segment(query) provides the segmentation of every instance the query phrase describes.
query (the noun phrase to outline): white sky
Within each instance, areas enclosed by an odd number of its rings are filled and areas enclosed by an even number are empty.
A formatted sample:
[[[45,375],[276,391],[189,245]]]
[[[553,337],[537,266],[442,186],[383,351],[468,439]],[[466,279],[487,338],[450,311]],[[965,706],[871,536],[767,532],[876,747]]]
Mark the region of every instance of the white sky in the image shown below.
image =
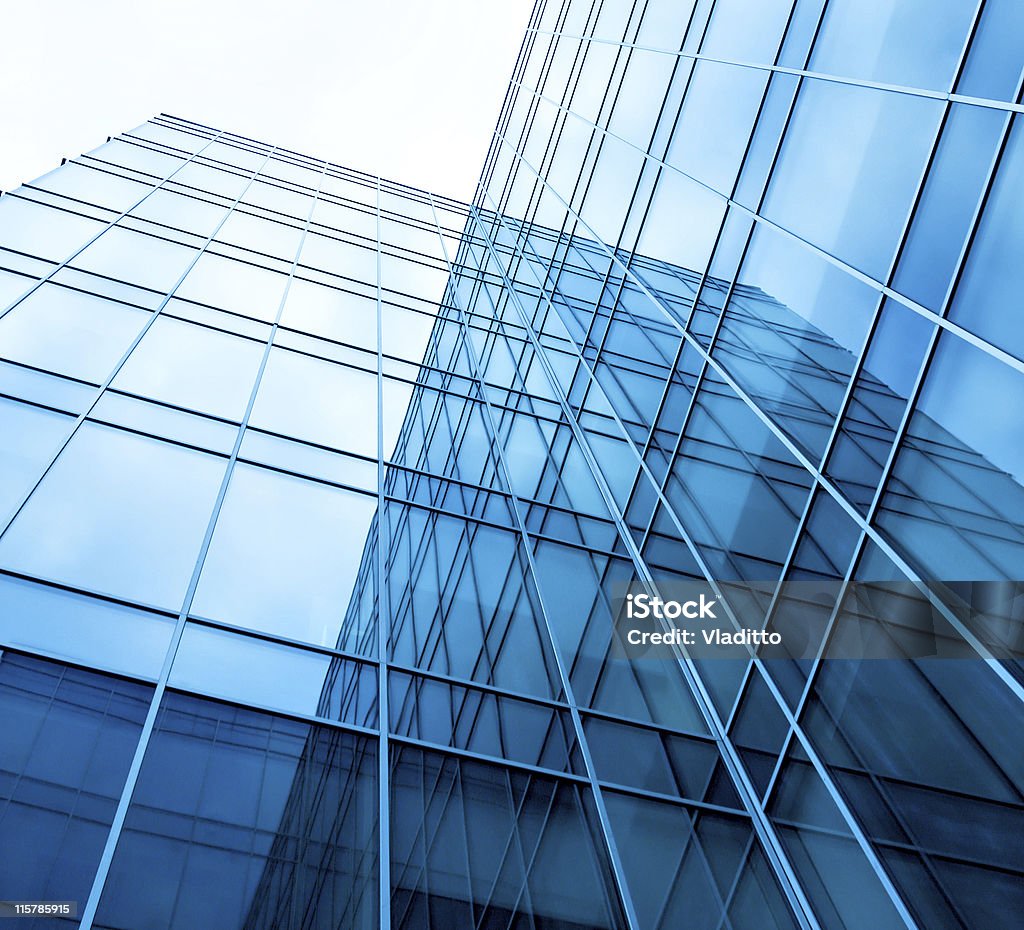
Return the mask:
[[[532,0],[293,0],[275,3],[252,0],[51,0],[7,5],[0,68],[0,190],[10,190],[143,121],[162,111],[451,196],[471,198],[532,6]]]

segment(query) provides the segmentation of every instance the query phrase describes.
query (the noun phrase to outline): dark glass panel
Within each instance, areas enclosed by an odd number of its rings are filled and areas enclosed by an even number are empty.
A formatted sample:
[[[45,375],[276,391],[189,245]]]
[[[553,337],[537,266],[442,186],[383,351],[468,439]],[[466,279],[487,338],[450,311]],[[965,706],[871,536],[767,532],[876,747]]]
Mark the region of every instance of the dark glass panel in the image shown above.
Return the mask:
[[[392,926],[398,930],[443,929],[474,926],[483,930],[503,930],[510,926],[528,926],[543,930],[593,930],[626,926],[587,788],[579,785],[407,747],[394,747],[392,761]]]
[[[11,901],[76,901],[79,916],[85,906],[149,705],[153,688],[5,651],[0,658],[0,719],[4,720],[0,742],[0,841],[4,862],[0,875],[0,899]],[[76,920],[55,918],[21,918],[14,923],[34,930],[69,928],[78,924]]]
[[[1015,400],[1024,394],[1024,374],[952,334],[944,333],[939,341],[875,521],[927,577],[949,581],[1020,581],[1024,546],[1024,471],[1019,449],[1024,448],[1024,406]]]
[[[393,661],[532,694],[554,696],[560,690],[538,596],[527,573],[528,563],[517,533],[393,503],[386,506],[388,547],[385,570],[391,617],[390,638]]]
[[[568,710],[525,701],[449,682],[436,680],[393,670],[389,673],[391,729],[397,735],[558,771],[583,774],[572,721]]]
[[[168,692],[160,711],[99,906],[95,925],[106,930],[136,930],[141,927],[184,928],[199,927],[293,930],[342,926],[370,930],[377,925],[377,805],[375,744],[370,739]]]
[[[741,930],[772,930],[797,926],[746,820],[628,796],[609,791],[604,796],[642,930],[674,930],[681,927],[710,930],[726,925]]]

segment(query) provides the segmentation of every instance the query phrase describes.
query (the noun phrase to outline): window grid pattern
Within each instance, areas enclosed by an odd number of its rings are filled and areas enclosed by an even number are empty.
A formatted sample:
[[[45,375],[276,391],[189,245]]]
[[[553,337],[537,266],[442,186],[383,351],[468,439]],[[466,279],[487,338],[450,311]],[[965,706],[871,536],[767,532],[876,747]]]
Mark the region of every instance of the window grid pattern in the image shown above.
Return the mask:
[[[1018,712],[1022,692],[1014,638],[992,640],[970,584],[949,579],[1015,584],[1020,576],[1001,550],[1017,539],[1019,479],[997,436],[963,443],[964,426],[931,400],[955,389],[953,355],[978,392],[1020,391],[1021,355],[1008,350],[1009,319],[983,328],[972,323],[998,295],[1005,268],[989,264],[989,288],[963,292],[977,269],[999,195],[1017,173],[1011,143],[1020,106],[1020,54],[989,60],[994,23],[1008,23],[1009,9],[997,3],[948,6],[921,36],[898,31],[923,27],[921,16],[892,4],[888,51],[874,59],[838,54],[834,36],[857,19],[856,5],[838,2],[763,5],[777,28],[737,20],[741,4],[549,4],[536,9],[476,199],[478,225],[508,244],[494,259],[506,273],[509,291],[538,286],[544,298],[518,301],[516,312],[557,315],[578,344],[576,370],[561,377],[567,402],[588,394],[619,417],[618,439],[631,453],[623,496],[608,488],[609,510],[620,513],[638,570],[676,540],[749,622],[749,607],[736,583],[765,591],[758,615],[781,630],[788,606],[787,582],[808,576],[807,549],[823,545],[815,521],[844,540],[830,569],[841,583],[815,652],[794,682],[766,654],[704,703],[715,732],[743,757],[751,753],[732,731],[753,727],[752,694],[779,707],[759,710],[765,727],[777,715],[782,735],[772,746],[771,776],[749,786],[776,826],[775,837],[799,874],[814,858],[776,810],[794,754],[809,761],[831,820],[865,858],[890,908],[885,925],[975,925],[986,911],[949,884],[946,854],[910,839],[921,870],[911,878],[860,806],[877,801],[911,839],[924,826],[867,760],[884,747],[847,744],[857,762],[833,763],[835,737],[845,726],[832,707],[827,730],[817,729],[835,662],[824,661],[854,609],[844,594],[855,581],[905,582],[914,599],[935,610],[974,655],[975,695]],[[707,546],[707,517],[692,500],[704,486],[694,468],[709,452],[689,450],[715,407],[717,430],[742,451],[741,426],[776,445],[778,462],[746,455],[749,469],[772,474],[773,494],[791,515],[771,558],[743,559],[739,533],[723,546]],[[863,158],[861,200],[831,198],[812,176],[794,180],[790,164],[843,158],[826,137],[810,141],[811,115],[826,126],[822,106],[848,117],[854,98],[883,100],[864,134],[882,147],[883,108],[928,100],[919,141],[901,167],[905,212],[877,258],[878,217],[864,201],[897,204],[894,180]],[[663,328],[645,349],[659,362],[658,385],[647,390],[624,383],[613,337],[616,316]],[[974,151],[969,195],[947,173],[956,162],[951,153],[960,124],[988,122],[987,146]],[[802,878],[820,923],[852,926],[866,912],[864,899],[841,905],[838,893]],[[925,670],[928,698],[962,728],[964,693]],[[829,280],[821,292],[838,306],[784,299],[785,274]],[[992,755],[992,734],[973,734],[978,766],[1009,770]],[[971,507],[982,509],[999,539],[977,540],[968,525]],[[665,272],[648,272],[651,257],[686,256],[668,288]],[[927,300],[920,250],[937,255],[949,256],[926,273],[943,287]],[[594,282],[581,309],[574,265],[589,262]],[[952,228],[939,232],[932,211],[960,199]],[[922,746],[907,770],[941,769],[933,749]],[[930,83],[874,79],[905,67]],[[874,781],[874,795],[852,790],[854,769]],[[839,211],[840,233],[814,225],[830,209]],[[537,227],[562,231],[559,243],[538,247]],[[718,118],[700,125],[687,119],[709,105]],[[659,213],[666,209],[693,222],[673,228]],[[658,434],[662,417],[683,427]],[[920,482],[923,459],[937,483]],[[994,613],[1013,613],[1007,600]]]
[[[1012,318],[983,309],[1013,292],[997,260],[1020,167],[1020,69],[997,44],[1016,14],[1004,3],[946,4],[913,43],[904,19],[859,24],[891,44],[845,52],[834,36],[858,23],[856,3],[771,2],[749,23],[730,0],[689,4],[570,2],[536,6],[474,203],[465,204],[164,114],[0,199],[0,412],[11,440],[0,511],[0,627],[14,695],[26,664],[53,678],[78,665],[103,680],[155,688],[113,811],[98,818],[104,840],[78,852],[87,892],[82,927],[196,926],[195,894],[210,894],[209,873],[231,876],[211,899],[223,925],[676,927],[1005,926],[1023,867],[1008,853],[1022,810],[1020,761],[1008,737],[1024,696],[1017,646],[1022,497],[1011,413],[1002,440],[970,422],[970,404],[1019,391],[1024,365]],[[659,593],[685,578],[707,581],[735,624],[787,631],[795,616],[814,633],[801,654],[763,650],[741,662],[633,662],[612,643],[617,597],[628,587]],[[880,617],[925,607],[968,661],[837,658],[851,634],[876,632]],[[847,187],[808,168],[828,108],[849,115]],[[129,891],[149,855],[182,858],[149,903]],[[722,138],[691,140],[707,106],[722,113]],[[826,582],[830,601],[808,606],[798,594],[803,580]],[[177,755],[188,777],[164,784],[160,760]],[[885,229],[871,199],[906,207]],[[42,748],[4,768],[24,779]],[[957,371],[979,386],[957,403]],[[222,772],[242,772],[234,805]]]

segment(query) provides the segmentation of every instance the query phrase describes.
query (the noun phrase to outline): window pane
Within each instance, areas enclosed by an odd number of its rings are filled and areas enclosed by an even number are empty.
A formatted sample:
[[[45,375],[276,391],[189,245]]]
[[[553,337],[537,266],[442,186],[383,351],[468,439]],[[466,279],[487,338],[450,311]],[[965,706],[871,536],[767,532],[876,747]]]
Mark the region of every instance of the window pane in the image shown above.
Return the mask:
[[[119,212],[127,211],[151,190],[151,186],[138,180],[117,176],[106,170],[100,170],[87,164],[72,162],[61,166],[36,180],[33,185],[60,194]]]
[[[668,263],[701,274],[707,265],[726,210],[726,200],[672,169],[663,169],[637,245],[637,252],[644,257]],[[687,216],[688,222],[684,227],[679,224],[679,216]]]
[[[973,242],[951,312],[952,318],[969,330],[1020,358],[1024,358],[1024,325],[1018,312],[1008,312],[1008,308],[1016,307],[1024,282],[1024,270],[1018,256],[1021,231],[1021,203],[1024,196],[1024,121],[1016,117],[1013,132],[1005,150]]]
[[[146,612],[94,597],[76,594],[61,588],[36,583],[6,575],[0,575],[0,642],[15,648],[22,647],[113,671],[155,679],[159,676],[173,632],[174,619],[165,615]]]
[[[103,426],[88,424],[82,426],[0,542],[0,562],[16,570],[178,611],[191,575],[224,468],[224,459]]]
[[[375,242],[363,242],[356,244],[335,237],[308,232],[303,242],[299,260],[299,265],[328,271],[332,274],[358,281],[377,283],[377,254]]]
[[[240,420],[246,408],[264,350],[260,343],[170,318],[158,318],[132,353],[114,381],[112,386],[172,404],[230,419]]]
[[[724,315],[713,352],[752,399],[816,459],[823,453],[879,299],[877,291],[770,227],[757,225]]]
[[[4,270],[0,270],[0,312],[6,309],[14,300],[22,295],[35,283],[33,278],[14,273]]]
[[[92,238],[103,231],[105,225],[101,222],[27,201],[16,195],[7,195],[0,199],[0,239],[5,247],[55,261],[62,261]]]
[[[726,195],[730,194],[751,132],[768,78],[767,72],[701,60],[695,66],[666,160],[681,170]]]
[[[377,333],[376,300],[359,296],[346,291],[312,283],[298,278],[291,283],[280,325],[377,352]]]
[[[456,677],[549,697],[558,694],[557,669],[546,632],[539,598],[529,575],[524,573],[526,555],[516,533],[406,505],[388,504],[386,521],[388,554],[386,567],[393,661]]]
[[[373,743],[363,737],[170,693],[165,699],[148,749],[98,910],[97,924],[106,927],[158,927],[178,930],[209,926],[231,930],[259,927],[299,930],[310,927],[339,927],[367,930],[377,927],[376,857],[377,837],[376,759]]]
[[[722,926],[728,908],[728,925],[736,930],[791,929],[797,927],[775,879],[771,878],[748,822],[709,812],[700,814],[682,807],[606,791],[605,798],[631,892],[643,928],[667,930],[679,927],[710,929]]]
[[[969,54],[956,89],[959,94],[1011,101],[1015,93],[1022,65],[1019,49],[1019,37],[1024,27],[1024,7],[1016,0],[986,0],[982,7],[980,19],[971,41]]]
[[[436,315],[403,309],[387,304],[381,304],[382,350],[384,354],[414,362],[421,362],[435,326]]]
[[[373,666],[332,657],[326,654],[266,641],[249,636],[189,623],[184,631],[170,675],[170,684],[245,703],[302,714],[333,718],[361,726],[376,726],[377,679]]]
[[[878,523],[908,552],[927,578],[977,580],[1019,580],[1024,548],[1021,526],[1024,522],[1024,464],[1019,453],[1024,446],[1024,408],[1013,400],[1022,396],[1023,374],[950,333],[942,334],[877,515]]]
[[[149,318],[149,312],[55,285],[46,284],[31,294],[0,320],[0,352],[5,358],[97,384],[104,382]]]
[[[39,476],[61,441],[70,431],[74,422],[72,418],[49,410],[0,398],[0,519],[21,501],[22,496]]]
[[[929,151],[941,111],[938,101],[869,89],[813,80],[803,82],[765,202],[764,214],[804,238],[877,278],[885,276]],[[899,137],[900,146],[887,143]]]
[[[381,287],[386,290],[419,298],[423,301],[440,302],[443,297],[448,276],[447,268],[438,262],[429,264],[416,256],[409,255],[408,259],[386,253],[381,256]],[[438,241],[435,234],[434,241]]]
[[[282,222],[269,221],[236,209],[229,216],[217,234],[217,241],[232,244],[250,250],[267,254],[290,262],[295,258],[301,237],[302,230],[298,221],[286,222],[282,216]]]
[[[611,928],[626,927],[605,852],[600,844],[590,793],[577,785],[532,775],[527,781],[501,768],[408,747],[394,749],[391,807],[404,813],[392,820],[392,926],[398,930],[418,930],[424,926],[463,927],[513,926]]]
[[[373,374],[302,355],[288,350],[273,348],[263,376],[251,418],[252,425],[319,444],[372,457],[377,456],[377,383]]]
[[[106,232],[73,261],[73,267],[119,280],[124,280],[166,294],[186,270],[196,255],[195,249],[115,226]]]
[[[0,899],[11,901],[77,901],[81,915],[136,746],[152,691],[149,687],[4,651],[0,656],[0,798],[0,840],[4,861],[0,874]],[[47,921],[48,926],[68,927],[75,922]],[[28,925],[39,925],[29,917]]]
[[[714,4],[713,13],[700,51],[708,56],[772,64],[792,5],[792,0],[768,0],[753,4],[740,0],[719,0]]]
[[[234,470],[203,569],[192,610],[199,615],[334,647],[350,604],[357,573],[373,551],[368,535],[377,499],[251,466],[239,465]]]
[[[132,216],[147,219],[206,238],[213,234],[226,211],[226,205],[218,205],[161,188],[153,192],[139,207],[132,211]]]
[[[213,306],[219,309],[269,322],[275,319],[286,281],[285,276],[266,269],[206,252],[198,261],[176,292],[179,297]]]
[[[1006,116],[1003,112],[972,106],[952,106],[950,111],[901,256],[895,279],[896,289],[937,312],[941,311],[943,302],[989,170]],[[1010,271],[1011,263],[1000,267],[981,259],[980,277],[985,290],[998,289],[999,274]],[[1000,223],[998,199],[992,204],[993,226],[1003,227],[994,233],[997,242],[1008,236],[1006,206]],[[975,266],[968,265],[966,292],[976,291],[972,297],[967,297],[968,306],[977,298]],[[975,252],[982,254],[993,245],[987,228],[983,227]],[[952,314],[956,317],[960,308],[955,306]]]
[[[881,82],[942,90],[948,90],[960,54],[972,24],[974,6],[961,0],[877,0],[871,3],[860,0],[830,0],[817,38],[809,67],[813,70]]]

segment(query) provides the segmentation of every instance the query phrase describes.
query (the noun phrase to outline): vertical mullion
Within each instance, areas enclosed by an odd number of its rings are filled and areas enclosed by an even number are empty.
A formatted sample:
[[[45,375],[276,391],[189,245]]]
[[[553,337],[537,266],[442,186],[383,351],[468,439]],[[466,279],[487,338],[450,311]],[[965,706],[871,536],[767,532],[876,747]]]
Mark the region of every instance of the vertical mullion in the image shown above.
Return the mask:
[[[378,873],[379,893],[378,902],[380,930],[391,930],[390,810],[390,777],[388,665],[390,610],[387,594],[385,563],[385,550],[386,504],[384,492],[385,470],[383,383],[381,249],[381,178],[376,177],[376,313],[377,335],[377,533],[376,549],[378,685],[378,720],[380,731],[378,746],[378,828],[379,854]]]

